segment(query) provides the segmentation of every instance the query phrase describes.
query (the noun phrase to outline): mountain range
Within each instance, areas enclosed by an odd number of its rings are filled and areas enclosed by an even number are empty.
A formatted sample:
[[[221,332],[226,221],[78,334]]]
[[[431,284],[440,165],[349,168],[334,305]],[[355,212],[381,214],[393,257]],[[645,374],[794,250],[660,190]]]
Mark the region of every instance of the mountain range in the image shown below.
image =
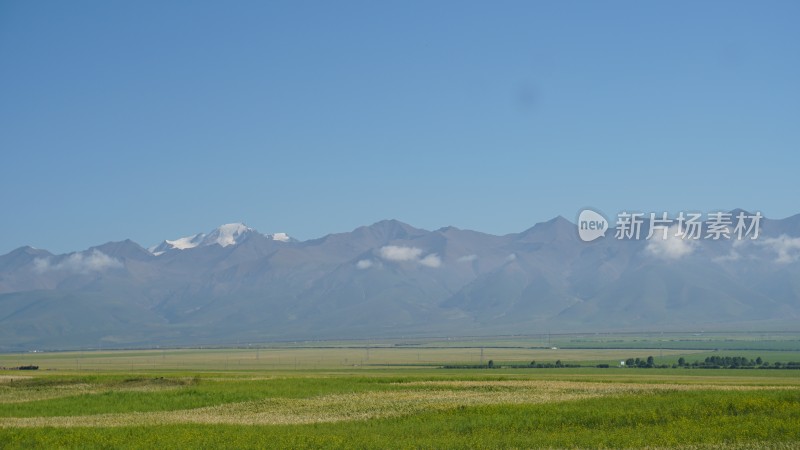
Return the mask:
[[[158,345],[201,345],[279,340],[518,334],[568,331],[745,329],[796,329],[800,313],[800,214],[782,220],[762,219],[758,239],[675,239],[615,239],[613,227],[604,237],[588,243],[580,240],[577,225],[560,216],[521,232],[501,236],[449,227],[428,232],[393,219],[312,240],[299,241],[284,233],[263,234],[242,224],[227,224],[209,232],[167,241],[146,249],[131,240],[111,242],[74,253],[55,255],[26,245],[0,257],[0,350],[63,349],[85,347],[138,347]],[[643,234],[652,226],[645,220]]]

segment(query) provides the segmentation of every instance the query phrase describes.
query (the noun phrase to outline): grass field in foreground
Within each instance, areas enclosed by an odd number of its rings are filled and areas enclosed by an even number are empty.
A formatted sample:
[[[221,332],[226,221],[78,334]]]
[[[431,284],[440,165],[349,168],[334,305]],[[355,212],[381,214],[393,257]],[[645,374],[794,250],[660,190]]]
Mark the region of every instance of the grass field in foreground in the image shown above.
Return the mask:
[[[298,366],[261,365],[262,352],[246,364],[230,363],[250,355],[251,349],[65,353],[24,355],[25,363],[37,357],[41,371],[0,371],[0,448],[427,448],[570,448],[800,448],[800,370],[607,369],[493,369],[445,370],[430,365],[396,366],[406,359],[389,360],[383,365],[343,365],[336,363],[354,349],[282,349],[281,358],[298,358]],[[561,354],[594,361],[620,357],[600,350],[580,350],[581,354]],[[443,349],[420,350],[420,357],[432,361]],[[1,355],[0,365],[7,365],[22,355]],[[76,358],[82,362],[80,371],[64,364]],[[328,365],[313,361],[327,351]],[[370,358],[391,357],[370,349]],[[184,360],[184,365],[170,363],[170,358]],[[161,358],[162,363],[138,363]],[[509,361],[518,357],[508,352]]]

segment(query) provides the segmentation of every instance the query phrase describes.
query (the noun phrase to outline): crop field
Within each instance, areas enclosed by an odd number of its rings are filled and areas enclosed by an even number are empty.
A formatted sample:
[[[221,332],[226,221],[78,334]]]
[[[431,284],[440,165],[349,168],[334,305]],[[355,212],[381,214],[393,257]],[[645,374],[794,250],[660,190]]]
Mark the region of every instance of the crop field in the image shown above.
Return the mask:
[[[646,357],[653,354],[655,350],[643,349],[624,350],[614,349],[565,349],[558,351],[545,349],[509,348],[425,348],[360,347],[318,348],[221,349],[209,350],[184,349],[170,350],[66,352],[61,353],[0,355],[0,366],[20,366],[34,363],[44,369],[79,371],[196,370],[275,370],[359,368],[400,366],[409,367],[433,367],[445,364],[475,364],[486,363],[490,359],[496,362],[528,363],[532,361],[554,361],[575,362],[584,361],[617,362],[628,357]],[[666,358],[695,354],[701,351],[664,350],[662,355]]]
[[[481,345],[394,347],[390,345],[363,346],[338,344],[327,346],[286,345],[278,347],[223,349],[168,349],[10,354],[0,355],[0,367],[38,366],[38,370],[0,370],[0,448],[551,448],[800,448],[800,370],[591,367],[599,362],[653,356],[657,365],[680,358],[701,359],[715,352],[706,348],[677,350],[657,349],[563,349]],[[534,360],[572,362],[585,367],[523,368],[517,364]],[[757,351],[765,360],[800,360],[793,350]],[[475,364],[470,369],[446,369],[447,364]]]

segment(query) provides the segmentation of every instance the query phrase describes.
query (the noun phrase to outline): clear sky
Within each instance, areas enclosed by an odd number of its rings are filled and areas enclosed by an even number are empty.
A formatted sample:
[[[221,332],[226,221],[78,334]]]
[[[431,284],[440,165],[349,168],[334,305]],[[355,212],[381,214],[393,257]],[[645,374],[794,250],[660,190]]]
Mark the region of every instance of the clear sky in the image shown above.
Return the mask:
[[[157,1],[1,1],[0,8],[0,255],[25,244],[61,253],[128,237],[145,246],[240,221],[265,233],[282,231],[304,240],[392,217],[429,230],[449,225],[498,234],[520,231],[561,214],[574,221],[579,209],[588,205],[606,212],[750,209],[778,219],[800,212],[800,1],[587,1],[315,1],[247,2]]]

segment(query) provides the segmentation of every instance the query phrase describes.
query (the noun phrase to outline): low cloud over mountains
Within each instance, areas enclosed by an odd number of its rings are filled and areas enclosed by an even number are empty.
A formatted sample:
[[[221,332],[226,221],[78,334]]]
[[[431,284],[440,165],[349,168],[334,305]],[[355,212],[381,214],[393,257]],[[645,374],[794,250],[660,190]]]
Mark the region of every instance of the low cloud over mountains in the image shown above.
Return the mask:
[[[162,242],[148,250],[131,241],[112,242],[68,255],[55,255],[25,246],[0,257],[0,349],[55,348],[206,344],[292,339],[348,338],[581,331],[728,328],[772,329],[792,327],[800,316],[800,219],[800,215],[781,220],[763,219],[758,240],[682,240],[669,233],[668,239],[617,240],[612,233],[589,243],[579,240],[576,225],[560,217],[515,234],[498,236],[450,227],[428,232],[392,219],[314,240],[299,242],[284,233],[264,234],[240,224],[228,224],[210,232]]]

